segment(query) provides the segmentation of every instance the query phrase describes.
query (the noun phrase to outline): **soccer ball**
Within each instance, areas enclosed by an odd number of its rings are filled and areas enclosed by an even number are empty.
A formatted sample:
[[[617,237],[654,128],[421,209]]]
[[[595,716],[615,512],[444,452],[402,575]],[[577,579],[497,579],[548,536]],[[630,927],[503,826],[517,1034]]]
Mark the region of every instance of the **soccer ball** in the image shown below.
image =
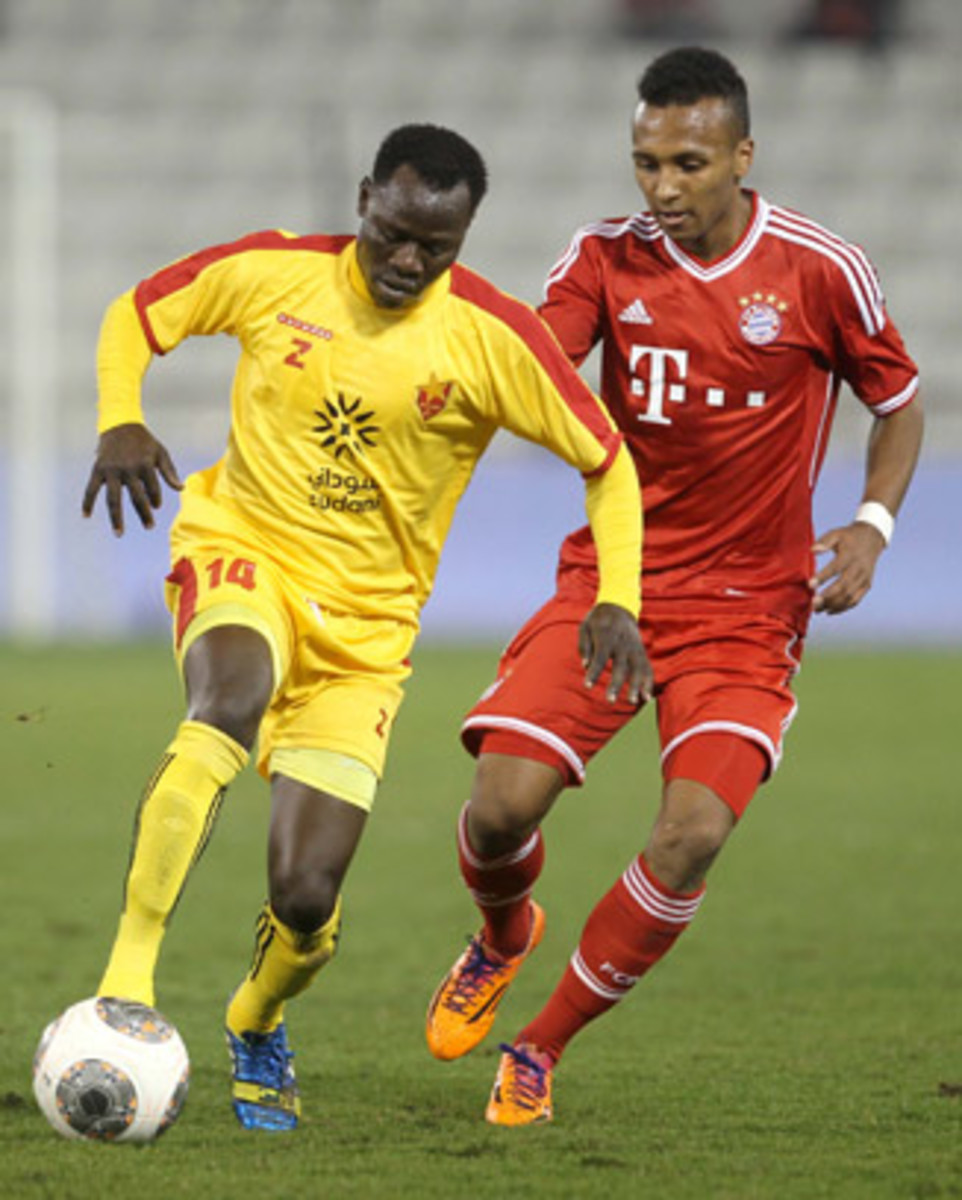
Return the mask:
[[[91,997],[69,1007],[44,1030],[33,1061],[33,1089],[39,1107],[53,1128],[64,1137],[116,1142],[148,1142],[158,1137],[174,1123],[185,1102],[189,1081],[189,1061],[186,1047],[175,1027],[156,1009],[134,1002],[105,997]]]

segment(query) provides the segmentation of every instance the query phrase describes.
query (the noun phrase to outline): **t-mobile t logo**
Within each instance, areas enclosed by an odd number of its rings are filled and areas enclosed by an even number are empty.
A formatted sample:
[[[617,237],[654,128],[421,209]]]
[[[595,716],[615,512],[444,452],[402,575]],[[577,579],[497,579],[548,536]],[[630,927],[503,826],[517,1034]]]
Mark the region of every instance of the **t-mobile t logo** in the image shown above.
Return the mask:
[[[686,388],[682,382],[668,382],[669,370],[673,369],[676,378],[683,381],[686,377],[688,368],[688,351],[634,345],[631,351],[629,366],[632,373],[631,390],[633,394],[643,398],[646,394],[646,384],[638,375],[638,364],[645,359],[650,360],[647,388],[647,407],[637,414],[639,420],[654,424],[667,425],[671,424],[670,418],[664,414],[665,401],[682,402],[686,399]]]
[[[631,394],[647,398],[647,405],[636,413],[638,421],[666,426],[672,423],[665,411],[666,402],[683,403],[688,399],[688,389],[685,383],[688,373],[689,351],[634,345],[631,350],[629,365],[632,375]],[[702,399],[709,410],[725,408],[729,398],[723,388],[716,386],[707,386]],[[762,409],[766,402],[766,393],[760,390],[750,390],[735,399],[749,409]],[[643,377],[645,369],[647,359],[647,384]]]

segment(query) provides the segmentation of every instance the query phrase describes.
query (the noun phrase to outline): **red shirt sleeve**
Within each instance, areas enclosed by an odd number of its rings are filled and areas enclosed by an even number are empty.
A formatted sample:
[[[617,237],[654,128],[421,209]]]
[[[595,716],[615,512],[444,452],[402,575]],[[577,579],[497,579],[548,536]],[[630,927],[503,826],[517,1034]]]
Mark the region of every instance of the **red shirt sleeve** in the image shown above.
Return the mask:
[[[604,289],[601,282],[602,261],[596,250],[589,226],[578,231],[565,252],[552,269],[547,280],[544,299],[538,311],[551,327],[567,355],[576,365],[580,365],[601,337],[602,330],[601,305]]]
[[[854,247],[848,247],[852,258],[842,265],[828,258],[822,261],[825,278],[824,294],[827,298],[834,358],[838,372],[855,394],[875,415],[884,416],[902,407],[913,399],[918,389],[918,368],[906,349],[900,334],[888,314],[874,268],[862,252]]]

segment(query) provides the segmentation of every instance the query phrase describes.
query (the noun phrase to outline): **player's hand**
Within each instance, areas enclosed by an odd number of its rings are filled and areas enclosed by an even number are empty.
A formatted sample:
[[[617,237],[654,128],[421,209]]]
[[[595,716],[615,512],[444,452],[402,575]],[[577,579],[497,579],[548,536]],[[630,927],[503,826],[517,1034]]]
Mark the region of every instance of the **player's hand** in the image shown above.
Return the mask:
[[[865,522],[854,522],[847,526],[831,530],[819,537],[813,547],[815,555],[827,553],[833,555],[810,580],[809,585],[814,593],[813,611],[834,615],[847,611],[859,603],[870,590],[878,558],[885,547],[884,539],[879,531]]]
[[[105,488],[107,510],[111,526],[118,537],[124,533],[123,496],[125,491],[144,528],[153,528],[155,511],[162,503],[161,478],[171,489],[180,490],[183,486],[173,462],[165,448],[143,424],[129,423],[107,430],[100,436],[94,463],[83,498],[82,511],[85,518],[91,515],[99,492]]]
[[[653,673],[639,633],[637,619],[620,606],[609,603],[600,603],[592,609],[582,623],[579,632],[579,654],[586,670],[585,685],[590,688],[596,684],[607,664],[611,663],[611,677],[606,694],[608,702],[615,702],[624,688],[628,700],[636,705],[651,698],[654,684]]]

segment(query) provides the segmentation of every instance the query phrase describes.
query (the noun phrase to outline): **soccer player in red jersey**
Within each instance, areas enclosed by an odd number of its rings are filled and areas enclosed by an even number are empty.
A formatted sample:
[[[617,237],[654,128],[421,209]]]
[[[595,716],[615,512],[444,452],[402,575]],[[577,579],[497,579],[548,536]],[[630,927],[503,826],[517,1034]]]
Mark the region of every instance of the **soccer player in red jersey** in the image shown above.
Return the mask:
[[[172,565],[167,592],[188,710],[146,788],[138,813],[121,919],[98,994],[153,1005],[156,965],[168,921],[215,824],[225,791],[257,747],[257,765],[271,786],[267,901],[259,917],[252,965],[229,1002],[226,1018],[236,1116],[246,1128],[284,1132],[297,1126],[300,1104],[286,1031],[285,1004],[308,987],[338,947],[343,882],[374,803],[420,620],[456,504],[498,427],[548,447],[585,476],[587,514],[599,540],[600,585],[582,633],[589,685],[610,665],[609,694],[641,695],[651,683],[637,624],[641,522],[639,487],[621,434],[535,313],[455,261],[486,188],[486,168],[476,149],[457,133],[431,125],[406,125],[385,137],[358,192],[358,234],[297,236],[275,229],[201,251],[164,268],[113,302],[105,318],[98,347],[100,441],[83,502],[89,516],[102,489],[114,532],[122,534],[124,494],[146,527],[161,499],[162,483],[182,488],[169,454],[144,424],[140,383],[151,361],[193,336],[228,333],[239,342],[228,445],[221,460],[187,478],[171,534]]]
[[[865,597],[915,466],[923,428],[916,370],[886,310],[875,271],[862,251],[813,221],[768,201],[743,185],[753,159],[746,84],[729,60],[710,50],[683,47],[655,59],[640,80],[631,152],[647,211],[583,227],[549,276],[541,312],[576,364],[602,343],[602,396],[631,449],[643,490],[645,518],[641,628],[653,668],[663,776],[661,805],[645,847],[597,904],[549,1002],[504,1051],[486,1119],[508,1125],[551,1119],[551,1072],[574,1034],[621,1000],[676,941],[702,904],[706,874],[758,787],[776,769],[796,706],[791,690],[811,612],[842,613]],[[575,631],[594,588],[595,554],[590,530],[583,527],[562,543],[555,596],[523,627],[502,657],[496,681],[466,718],[462,740],[479,759],[472,791],[459,819],[458,840],[461,873],[483,917],[483,928],[442,981],[428,1009],[427,1039],[436,1058],[458,1058],[485,1037],[509,983],[542,934],[545,915],[530,897],[545,856],[539,825],[564,787],[582,784],[587,763],[637,711],[630,702],[607,703],[581,686]],[[813,538],[811,501],[843,381],[872,414],[863,498],[851,521]]]

